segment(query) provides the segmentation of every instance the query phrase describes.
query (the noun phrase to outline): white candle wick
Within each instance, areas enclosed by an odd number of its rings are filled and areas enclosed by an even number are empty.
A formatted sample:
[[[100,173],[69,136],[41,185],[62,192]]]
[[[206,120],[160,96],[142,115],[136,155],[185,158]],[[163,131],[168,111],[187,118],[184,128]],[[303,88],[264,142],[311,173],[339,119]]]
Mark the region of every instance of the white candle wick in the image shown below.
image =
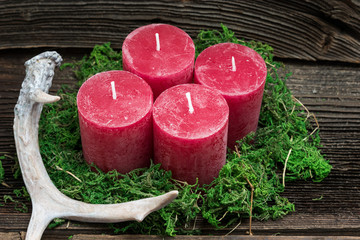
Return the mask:
[[[115,101],[117,97],[116,95],[115,84],[115,83],[113,80],[111,83],[112,92],[112,96]]]
[[[236,72],[236,68],[235,59],[233,55],[232,58],[232,71],[235,72]]]
[[[160,51],[160,45],[159,34],[157,33],[155,33],[156,43],[156,51]]]
[[[186,95],[186,97],[188,101],[189,112],[192,114],[194,111],[193,105],[192,104],[190,92],[187,92]]]

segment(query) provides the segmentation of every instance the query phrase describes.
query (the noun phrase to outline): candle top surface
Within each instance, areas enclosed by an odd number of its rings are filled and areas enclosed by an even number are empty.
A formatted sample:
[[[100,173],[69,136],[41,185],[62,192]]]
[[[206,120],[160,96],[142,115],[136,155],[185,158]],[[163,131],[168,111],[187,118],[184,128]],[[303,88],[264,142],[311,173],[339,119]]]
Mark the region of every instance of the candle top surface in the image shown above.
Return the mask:
[[[148,76],[165,77],[179,72],[193,64],[195,55],[195,46],[190,36],[182,30],[174,26],[166,24],[152,24],[137,28],[128,35],[124,41],[122,48],[124,62],[132,65],[132,66],[139,76]]]
[[[169,134],[178,138],[193,139],[204,138],[210,136],[218,131],[228,122],[229,109],[226,100],[217,92],[207,87],[197,84],[182,84],[168,89],[158,96],[154,104],[153,113],[154,122],[163,130]],[[193,109],[191,112],[190,102]]]
[[[195,66],[195,77],[196,81],[206,86],[219,90],[221,94],[230,96],[246,94],[255,90],[262,86],[265,83],[267,72],[266,64],[262,57],[255,51],[243,45],[232,43],[220,43],[210,47],[201,52],[196,61]]]
[[[153,94],[151,88],[144,80],[132,73],[124,71],[109,71],[96,74],[83,83],[77,95],[77,102],[79,114],[89,121],[101,127],[118,128],[128,126],[142,119],[152,109],[153,99]]]

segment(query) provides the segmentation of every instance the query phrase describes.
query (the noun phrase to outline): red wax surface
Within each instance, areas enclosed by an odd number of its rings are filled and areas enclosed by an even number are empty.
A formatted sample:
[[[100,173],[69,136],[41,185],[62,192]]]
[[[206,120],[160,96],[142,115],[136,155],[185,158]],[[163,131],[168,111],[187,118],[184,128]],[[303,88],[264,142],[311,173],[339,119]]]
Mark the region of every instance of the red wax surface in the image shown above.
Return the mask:
[[[229,110],[225,99],[218,93],[206,87],[196,84],[182,84],[171,88],[163,92],[154,103],[153,114],[154,144],[154,159],[155,163],[161,163],[163,168],[167,170],[171,170],[174,178],[192,184],[196,182],[197,177],[200,184],[208,184],[218,175],[219,171],[225,163],[226,159],[227,143],[228,121]],[[188,101],[186,97],[186,92],[190,92],[194,112],[190,114]]]
[[[196,61],[195,65],[194,82],[218,90],[226,100],[229,106],[230,113],[229,116],[229,131],[228,146],[233,149],[236,144],[236,141],[241,139],[251,132],[255,132],[257,128],[264,88],[267,74],[267,70],[265,62],[259,54],[253,50],[243,45],[232,43],[222,43],[210,47],[201,52]],[[232,57],[234,57],[236,69],[234,72],[232,61]]]
[[[136,29],[128,35],[124,41],[122,48],[123,65],[123,69],[134,73],[144,79],[151,86],[155,98],[166,89],[179,84],[188,83],[192,82],[194,65],[195,51],[195,47],[193,42],[189,35],[182,30],[174,26],[165,24],[151,24]],[[156,33],[159,33],[160,51],[156,51]]]
[[[121,173],[126,173],[136,168],[149,166],[152,149],[152,115],[153,95],[150,86],[141,78],[131,73],[124,71],[110,71],[97,74],[88,79],[80,88],[77,96],[77,100],[82,144],[85,160],[89,163],[93,163],[105,172],[115,169]],[[115,84],[116,99],[113,99],[111,83],[113,80]]]

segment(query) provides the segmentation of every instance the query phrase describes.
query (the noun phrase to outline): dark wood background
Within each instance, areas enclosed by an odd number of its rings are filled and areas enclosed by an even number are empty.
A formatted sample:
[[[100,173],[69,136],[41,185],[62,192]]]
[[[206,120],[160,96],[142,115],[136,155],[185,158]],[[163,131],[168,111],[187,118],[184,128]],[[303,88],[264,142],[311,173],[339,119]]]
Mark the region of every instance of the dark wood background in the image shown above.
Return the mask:
[[[73,1],[66,0],[46,1],[0,1],[0,155],[7,154],[13,157],[15,150],[12,130],[13,110],[25,72],[23,64],[28,59],[46,50],[56,50],[63,56],[65,63],[80,58],[91,50],[94,45],[110,41],[113,47],[120,49],[124,39],[131,31],[140,26],[152,23],[168,23],[183,29],[195,38],[200,29],[220,29],[220,23],[224,24],[236,33],[237,37],[265,42],[273,46],[277,60],[284,62],[288,70],[294,73],[287,82],[294,95],[304,103],[318,118],[323,147],[322,151],[334,166],[330,176],[321,183],[303,182],[288,183],[284,195],[296,204],[296,212],[279,221],[253,222],[253,230],[256,239],[288,239],[290,235],[292,239],[360,239],[360,2],[356,0],[318,0],[224,1],[193,1],[189,0],[159,1]],[[46,230],[43,239],[67,239],[71,235],[75,239],[162,239],[162,237],[132,235],[108,236],[113,233],[103,224],[92,224],[71,222],[51,230]],[[0,207],[0,239],[23,239],[31,213],[22,213],[15,211],[13,202]],[[22,180],[15,180],[12,175],[13,160],[7,159],[2,162],[6,170],[5,181],[10,188],[0,184],[0,204],[4,195],[8,194],[30,207],[30,203],[15,196],[11,190],[23,186]],[[199,218],[194,226],[203,230],[204,235],[196,237],[188,237],[180,236],[175,239],[216,239],[229,232],[231,228],[216,231]],[[63,71],[56,70],[52,92],[64,83],[72,84],[75,78],[69,70]],[[248,222],[244,221],[237,229],[224,239],[236,239],[243,238],[248,228]],[[213,234],[218,237],[206,237],[207,234]],[[278,235],[286,237],[268,237],[272,235]]]
[[[229,1],[224,0],[210,1],[173,0],[151,1],[78,1],[64,0],[42,1],[1,1],[0,8],[0,49],[29,48],[37,47],[92,48],[94,44],[106,41],[111,41],[115,47],[121,47],[123,40],[131,30],[143,25],[156,22],[168,23],[178,26],[194,37],[200,29],[210,29],[219,28],[221,22],[226,25],[240,36],[246,39],[253,39],[268,43],[273,46],[278,57],[291,59],[316,60],[325,60],[360,63],[360,3],[356,0],[313,0]]]

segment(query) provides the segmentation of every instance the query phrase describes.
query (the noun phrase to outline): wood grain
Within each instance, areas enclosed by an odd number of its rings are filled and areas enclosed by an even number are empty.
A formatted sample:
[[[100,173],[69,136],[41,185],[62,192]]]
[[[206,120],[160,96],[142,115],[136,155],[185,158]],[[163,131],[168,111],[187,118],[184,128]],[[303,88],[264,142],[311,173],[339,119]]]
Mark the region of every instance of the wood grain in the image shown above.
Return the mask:
[[[182,236],[168,237],[149,235],[151,236],[146,236],[146,239],[151,240],[187,240],[241,240],[251,240],[256,238],[258,240],[288,240],[290,236],[252,236],[244,235],[236,236],[232,235],[226,236]],[[70,236],[72,240],[131,240],[144,239],[144,236],[138,235],[119,235],[115,236],[111,235],[101,235],[101,236],[93,234],[76,234]],[[359,240],[360,237],[341,236],[341,237],[330,236],[324,237],[319,238],[319,236],[291,236],[291,239],[296,240],[350,240]],[[2,240],[24,240],[26,233],[22,231],[21,235],[15,233],[7,234],[3,234]],[[57,235],[51,238],[55,240],[60,239],[66,239]],[[0,237],[2,236],[0,233]]]
[[[112,42],[114,47],[120,48],[125,37],[133,30],[140,26],[152,23],[167,23],[180,27],[194,37],[198,34],[200,29],[220,29],[221,22],[237,33],[237,37],[265,42],[274,47],[276,56],[282,58],[299,59],[315,61],[322,60],[360,63],[360,2],[356,0],[315,0],[311,1],[303,0],[273,0],[263,1],[259,0],[249,1],[240,0],[232,1],[219,0],[215,1],[194,0],[126,1],[72,1],[68,0],[22,1],[16,0],[10,1],[0,0],[0,49],[44,47],[85,48],[91,48],[96,44],[101,44],[105,42]]]
[[[181,239],[186,240],[230,240],[240,239],[243,240],[252,240],[255,238],[252,236],[243,235],[241,236],[233,236],[223,236],[222,237],[216,236],[179,236],[171,237],[151,236],[147,236],[147,239],[151,240],[152,239],[164,239],[168,240],[172,239],[177,240]],[[113,236],[105,235],[100,238],[106,240],[119,240],[124,239],[131,240],[135,240],[139,237],[137,236],[126,235],[122,236]],[[86,235],[81,234],[77,235],[74,235],[72,239],[75,240],[98,240],[100,236],[96,235]],[[287,240],[290,238],[287,236],[257,236],[256,239],[259,240]],[[325,237],[321,240],[356,240],[360,239],[360,238],[356,237]],[[296,240],[308,240],[319,239],[319,236],[291,236],[291,239]]]
[[[1,233],[0,231],[0,239],[5,240],[19,240],[20,238],[20,234],[15,232],[11,233],[12,232],[6,233]]]

